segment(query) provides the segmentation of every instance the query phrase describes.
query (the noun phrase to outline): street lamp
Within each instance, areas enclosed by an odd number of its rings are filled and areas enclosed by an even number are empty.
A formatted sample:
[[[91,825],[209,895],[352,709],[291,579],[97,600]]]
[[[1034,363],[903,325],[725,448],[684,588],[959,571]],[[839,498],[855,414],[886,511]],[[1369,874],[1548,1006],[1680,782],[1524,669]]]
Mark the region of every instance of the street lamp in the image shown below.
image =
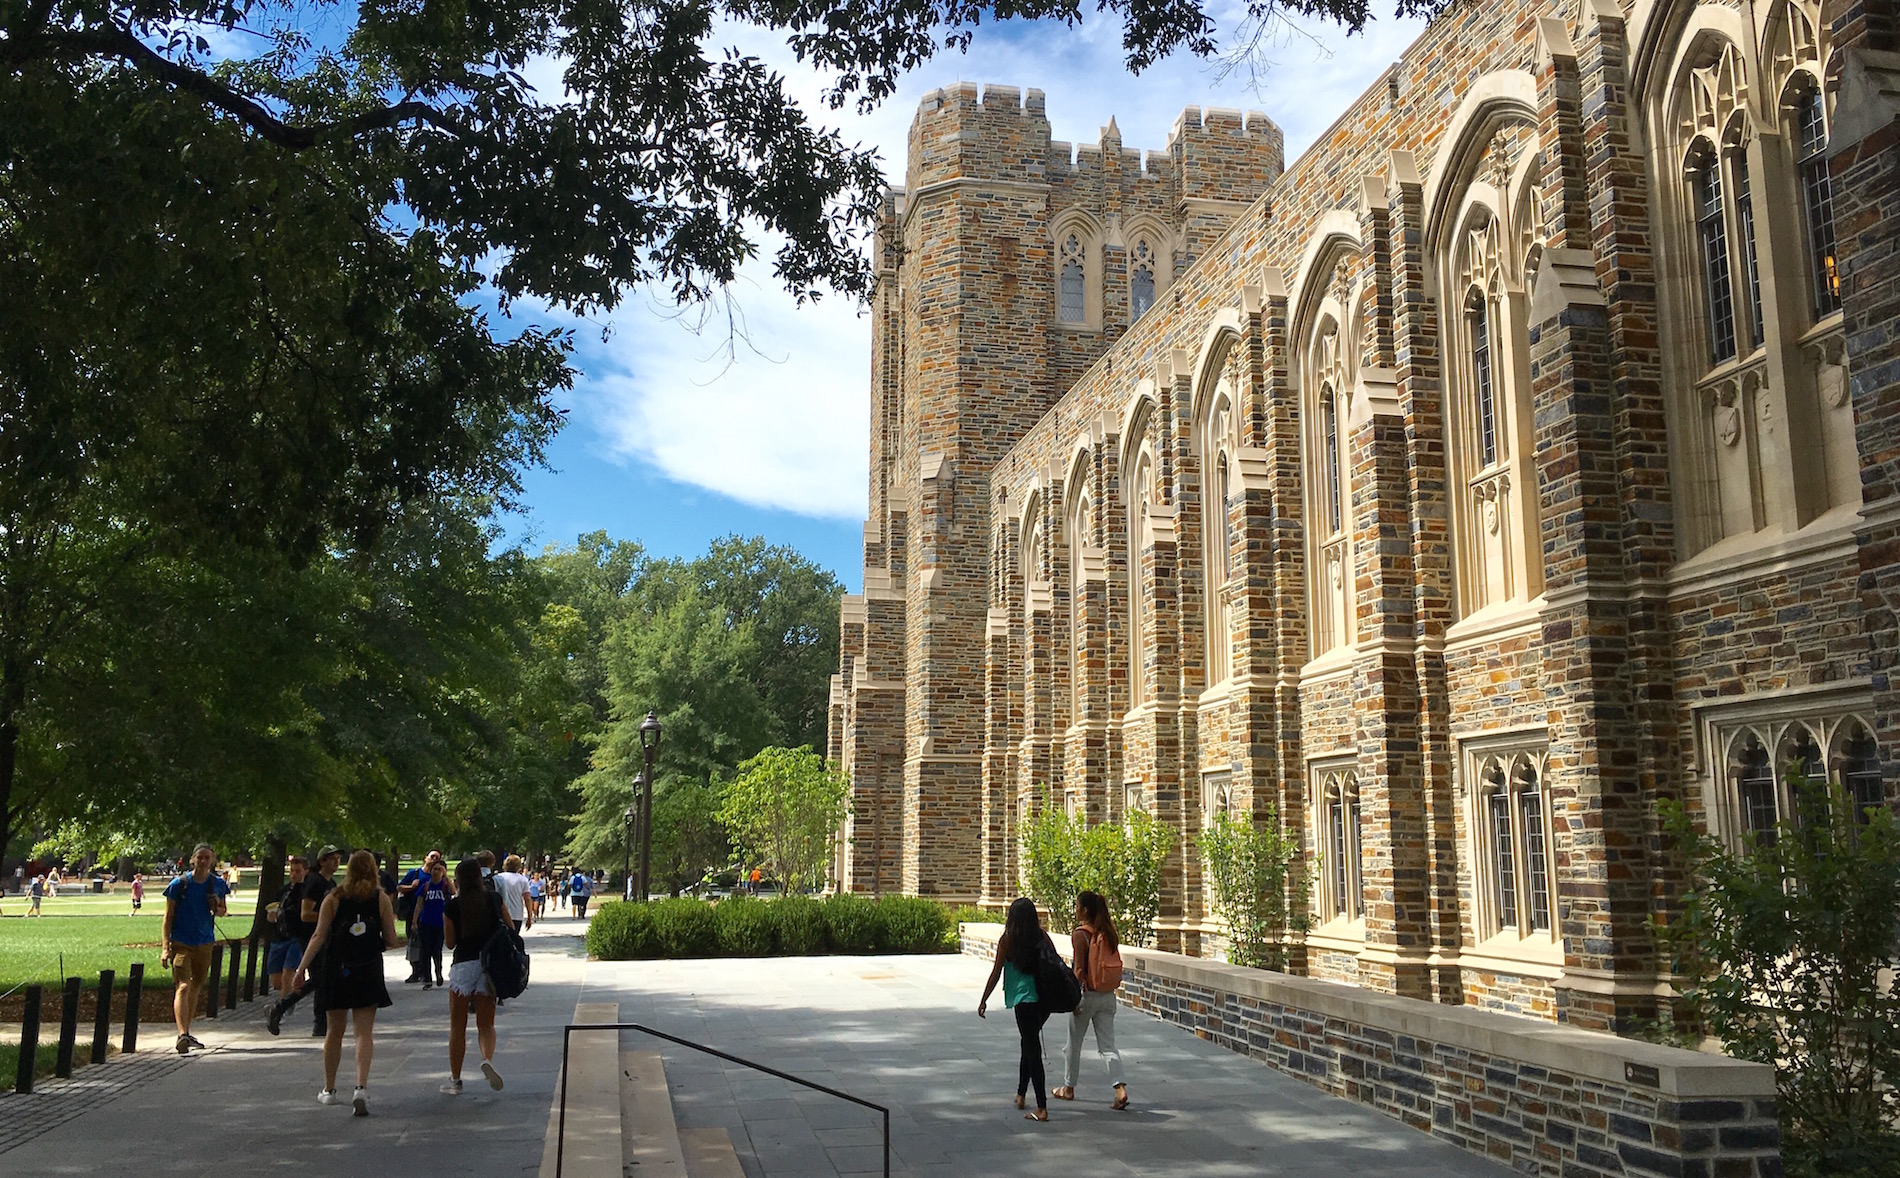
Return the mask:
[[[650,864],[652,797],[655,779],[655,758],[663,727],[654,710],[649,710],[639,729],[644,761],[644,787],[640,795],[640,816],[639,820],[641,843],[639,860],[638,895],[643,900],[650,895]]]
[[[635,825],[638,815],[635,806],[630,804],[624,814],[626,835],[623,847],[623,878],[626,882],[630,899],[632,881],[631,864],[632,846],[635,833]],[[636,789],[640,783],[636,779]]]

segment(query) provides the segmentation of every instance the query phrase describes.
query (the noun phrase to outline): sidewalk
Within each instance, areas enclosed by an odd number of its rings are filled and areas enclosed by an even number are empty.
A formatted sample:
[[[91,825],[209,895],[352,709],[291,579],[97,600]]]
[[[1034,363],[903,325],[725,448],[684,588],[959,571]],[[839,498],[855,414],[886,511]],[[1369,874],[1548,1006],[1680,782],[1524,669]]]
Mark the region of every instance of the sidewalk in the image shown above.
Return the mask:
[[[483,1082],[471,1023],[464,1095],[453,1099],[436,1091],[447,1076],[447,991],[402,984],[408,965],[397,952],[385,958],[393,1006],[379,1013],[369,1118],[353,1119],[347,1098],[354,1079],[353,1044],[346,1038],[338,1082],[344,1103],[320,1107],[321,1040],[309,1037],[311,1018],[306,1004],[287,1017],[279,1039],[265,1033],[262,999],[193,1026],[210,1050],[183,1058],[172,1052],[170,1023],[142,1027],[140,1053],[76,1071],[71,1081],[42,1081],[31,1096],[0,1095],[0,1172],[12,1178],[73,1174],[188,1173],[235,1166],[247,1172],[317,1166],[345,1172],[532,1174],[539,1166],[560,1057],[561,1029],[572,1015],[585,965],[581,923],[561,915],[529,932],[534,968],[530,991],[506,1005],[498,1021],[497,1065],[506,1081],[505,1091],[493,1092]]]
[[[585,999],[618,1002],[623,1021],[639,1021],[891,1107],[893,1173],[973,1178],[1062,1174],[1204,1176],[1242,1175],[1508,1178],[1511,1172],[1137,1012],[1120,1010],[1116,1030],[1133,1101],[1130,1112],[1109,1110],[1110,1089],[1091,1041],[1083,1051],[1077,1102],[1051,1101],[1049,1124],[1028,1123],[1013,1106],[1019,1043],[1013,1017],[996,993],[986,1021],[974,1015],[988,965],[971,957],[945,955],[590,964]],[[880,1173],[881,1139],[875,1114],[830,1097],[631,1032],[623,1034],[623,1048],[661,1051],[680,1127],[725,1127],[750,1178]],[[1042,1033],[1049,1085],[1060,1085],[1066,1016],[1056,1016]]]

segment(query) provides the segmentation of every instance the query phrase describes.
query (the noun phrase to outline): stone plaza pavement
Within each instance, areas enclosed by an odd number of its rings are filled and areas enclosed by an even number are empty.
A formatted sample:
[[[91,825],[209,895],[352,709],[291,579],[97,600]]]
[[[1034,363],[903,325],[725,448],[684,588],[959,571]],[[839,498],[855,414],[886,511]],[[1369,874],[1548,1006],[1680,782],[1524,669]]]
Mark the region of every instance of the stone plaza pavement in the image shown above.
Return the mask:
[[[1028,1124],[1012,1106],[1017,1042],[1012,1016],[998,1005],[984,1021],[973,1013],[987,967],[961,955],[586,964],[572,920],[559,916],[534,930],[535,985],[501,1015],[498,1061],[507,1089],[491,1093],[471,1064],[464,1096],[450,1099],[435,1090],[445,1077],[446,997],[391,982],[395,1005],[381,1014],[368,1119],[317,1104],[319,1045],[301,1008],[274,1040],[263,1031],[260,1002],[197,1029],[212,1049],[175,1067],[163,1026],[148,1030],[149,1053],[82,1070],[69,1083],[48,1082],[31,1097],[0,1096],[0,1174],[15,1178],[55,1175],[324,1169],[342,1173],[529,1175],[538,1171],[559,1062],[561,1029],[579,1001],[620,1003],[620,1014],[892,1107],[893,1172],[945,1176],[1083,1174],[1500,1176],[1508,1171],[1196,1039],[1178,1028],[1124,1009],[1117,1022],[1134,1101],[1131,1112],[1113,1113],[1093,1049],[1084,1054],[1080,1102],[1052,1101],[1052,1123]],[[680,1127],[725,1127],[749,1177],[876,1173],[880,1154],[875,1119],[864,1109],[629,1031],[623,1049],[662,1052]],[[1062,1031],[1055,1021],[1043,1035],[1052,1084],[1059,1082]],[[338,1083],[346,1096],[353,1072],[348,1045]],[[392,980],[406,972],[398,955],[390,955]]]

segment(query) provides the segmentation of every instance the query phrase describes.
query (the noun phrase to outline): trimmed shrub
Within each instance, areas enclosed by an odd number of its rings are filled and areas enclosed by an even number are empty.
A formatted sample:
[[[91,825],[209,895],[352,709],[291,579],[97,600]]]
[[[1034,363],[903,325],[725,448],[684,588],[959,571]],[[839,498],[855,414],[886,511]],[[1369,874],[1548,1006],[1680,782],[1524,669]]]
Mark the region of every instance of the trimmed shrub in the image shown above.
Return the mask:
[[[905,953],[937,953],[954,940],[955,927],[946,908],[940,903],[926,898],[900,895],[885,896],[876,903],[878,917],[883,930],[882,943],[889,951]]]
[[[993,911],[970,905],[961,905],[947,910],[953,933],[957,923],[977,923],[1002,924],[1005,918],[1003,911]]]
[[[682,897],[648,904],[653,919],[658,956],[669,958],[711,957],[718,954],[720,948],[719,923],[714,907],[695,899]]]
[[[832,951],[842,953],[869,953],[881,949],[881,932],[877,902],[857,894],[839,893],[826,898],[822,903],[828,945]]]
[[[719,955],[723,957],[759,957],[776,955],[778,948],[778,936],[770,911],[773,905],[752,898],[730,897],[712,907],[718,934]]]
[[[822,903],[807,896],[793,895],[762,905],[773,928],[779,952],[789,955],[808,955],[821,954],[826,950],[827,930]]]
[[[589,956],[602,960],[626,960],[650,958],[658,951],[651,905],[612,901],[602,905],[595,911],[586,935],[586,945]]]

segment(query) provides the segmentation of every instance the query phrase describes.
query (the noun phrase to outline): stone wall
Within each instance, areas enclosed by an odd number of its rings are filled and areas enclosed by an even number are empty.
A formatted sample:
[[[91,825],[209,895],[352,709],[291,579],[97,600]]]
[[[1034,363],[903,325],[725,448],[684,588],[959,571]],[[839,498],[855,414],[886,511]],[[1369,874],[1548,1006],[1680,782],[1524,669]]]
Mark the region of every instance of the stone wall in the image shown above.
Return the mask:
[[[1780,1178],[1781,1168],[1773,1070],[1762,1065],[1559,1026],[1513,1015],[1433,1004],[1344,985],[1124,946],[1123,1002],[1332,1094],[1375,1109],[1410,1126],[1529,1175],[1570,1178],[1652,1175],[1670,1178]],[[1001,926],[964,924],[963,953],[992,959]]]

